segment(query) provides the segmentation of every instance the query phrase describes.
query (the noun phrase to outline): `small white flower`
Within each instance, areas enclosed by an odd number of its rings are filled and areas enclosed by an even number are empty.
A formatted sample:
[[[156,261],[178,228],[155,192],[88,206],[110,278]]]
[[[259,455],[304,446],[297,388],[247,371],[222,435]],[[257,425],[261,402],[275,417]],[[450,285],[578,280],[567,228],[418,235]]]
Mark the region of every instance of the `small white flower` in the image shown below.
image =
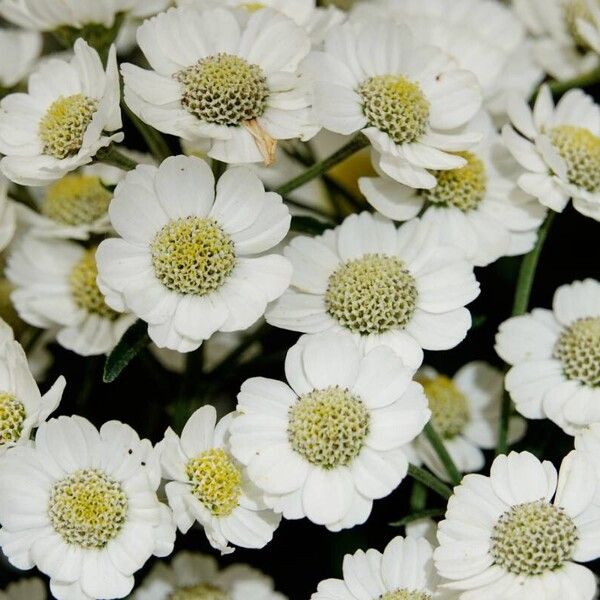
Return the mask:
[[[415,218],[397,229],[390,220],[366,213],[351,215],[338,227],[315,238],[301,236],[294,238],[284,252],[294,266],[291,288],[268,310],[266,317],[269,323],[282,328],[308,333],[335,331],[354,337],[368,350],[379,345],[389,345],[403,358],[406,364],[416,369],[422,364],[423,349],[438,350],[453,348],[464,338],[471,324],[471,316],[465,305],[477,297],[479,289],[471,264],[466,261],[458,249],[440,245],[430,233],[429,226]]]
[[[452,379],[435,371],[430,367],[425,367],[418,373],[417,380],[423,385],[432,415],[431,422],[435,430],[443,439],[446,448],[460,472],[466,473],[479,471],[485,465],[485,459],[482,449],[487,450],[495,448],[498,436],[500,409],[504,388],[504,377],[501,371],[483,362],[476,361],[468,363],[458,370]],[[438,456],[423,433],[415,442],[415,449],[418,457],[440,478],[449,481],[448,475]],[[524,419],[513,417],[510,423],[510,442],[514,443],[524,436],[526,425]]]
[[[56,328],[58,344],[84,356],[108,353],[115,346],[126,330],[136,319],[130,314],[120,314],[109,307],[97,283],[96,247],[85,248],[76,243],[64,240],[38,239],[26,234],[10,255],[6,272],[15,289],[11,296],[19,316],[27,323],[43,329]]]
[[[31,578],[29,579],[23,579],[11,584],[4,590],[0,592],[0,600],[47,600],[47,591],[45,586],[41,579],[37,578]]]
[[[125,101],[139,118],[161,131],[175,135],[189,141],[204,137],[212,142],[208,156],[228,163],[273,162],[277,139],[308,138],[316,132],[310,121],[310,96],[306,81],[300,77],[299,64],[310,51],[310,41],[302,29],[283,14],[267,9],[251,13],[221,8],[201,10],[194,7],[183,7],[169,10],[145,22],[138,30],[137,40],[152,69],[148,71],[131,64],[121,66],[125,84]]]
[[[549,418],[557,424],[567,433],[572,435],[592,423],[600,421],[600,282],[591,279],[562,286],[555,292],[552,310],[534,309],[531,313],[507,320],[500,327],[496,339],[496,350],[502,359],[512,366],[506,377],[506,386],[519,412],[529,419]]]
[[[10,183],[0,172],[0,251],[5,249],[11,242],[15,233],[17,224],[17,206],[8,196]]]
[[[536,233],[544,218],[545,210],[534,198],[525,194],[516,187],[516,179],[521,170],[502,145],[501,140],[488,116],[483,113],[472,122],[470,129],[486,132],[483,140],[469,151],[456,153],[467,161],[461,168],[434,172],[437,184],[433,189],[418,190],[399,183],[384,175],[373,178],[363,178],[359,180],[360,189],[370,203],[385,216],[398,220],[406,220],[414,217],[426,207],[421,220],[429,225],[441,244],[461,248],[467,259],[476,266],[485,266],[501,257],[526,253],[532,248],[536,240]]]
[[[11,450],[0,463],[0,545],[11,564],[20,569],[37,568],[49,577],[52,595],[60,600],[107,598],[121,598],[129,594],[134,584],[134,575],[152,555],[165,556],[172,552],[175,538],[175,529],[169,509],[157,499],[156,491],[160,482],[160,470],[153,458],[152,446],[148,440],[141,440],[132,428],[116,421],[106,422],[99,431],[86,419],[75,416],[53,419],[41,425],[36,434],[35,447],[18,447]]]
[[[600,524],[598,507],[593,504],[598,482],[592,463],[581,454],[574,451],[563,460],[559,475],[549,461],[541,462],[529,452],[498,456],[492,464],[490,477],[468,474],[449,501],[445,519],[438,527],[439,546],[434,553],[435,564],[440,575],[452,581],[444,587],[462,591],[461,598],[484,598],[488,600],[556,600],[565,598],[592,600],[596,592],[596,581],[593,572],[577,563],[590,561],[600,557]]]
[[[0,162],[0,169],[10,180],[23,185],[41,186],[56,180],[78,167],[91,162],[98,150],[124,138],[122,133],[105,134],[119,129],[122,125],[119,103],[119,81],[114,46],[110,51],[105,71],[99,56],[83,39],[77,39],[74,48],[74,57],[69,61],[50,59],[43,62],[29,78],[29,93],[10,94],[0,102],[0,152],[6,155]]]
[[[2,89],[6,90],[11,88],[27,78],[39,57],[42,49],[42,37],[39,33],[22,31],[14,29],[0,28],[0,55],[2,59],[0,63],[0,95],[2,95]]]
[[[235,564],[220,571],[214,558],[205,555],[179,552],[168,566],[163,563],[157,564],[132,596],[133,600],[286,600],[282,594],[274,591],[273,581],[261,572],[246,565]]]
[[[326,36],[324,52],[315,52],[309,57],[308,68],[315,80],[315,111],[320,122],[325,128],[338,133],[347,134],[363,131],[379,154],[378,163],[383,172],[408,186],[419,188],[433,188],[437,182],[429,170],[446,170],[464,166],[467,160],[450,152],[465,150],[481,139],[479,134],[456,132],[457,128],[468,122],[481,107],[481,91],[475,76],[468,71],[457,69],[454,62],[438,48],[417,42],[409,30],[388,21],[372,19],[364,22],[344,24],[333,28]]]
[[[555,107],[550,89],[546,86],[542,86],[532,111],[523,98],[513,96],[509,103],[509,115],[515,129],[507,124],[503,129],[503,138],[508,149],[527,172],[519,177],[518,183],[524,191],[538,198],[541,203],[555,211],[562,212],[571,197],[578,212],[600,221],[600,108],[592,98],[579,89],[571,90],[564,95]]]
[[[159,167],[139,166],[118,185],[109,210],[112,225],[123,239],[103,240],[98,250],[99,286],[107,297],[107,303],[116,310],[130,310],[149,323],[148,333],[156,345],[184,352],[195,350],[216,331],[230,332],[247,329],[263,315],[268,302],[278,298],[288,286],[291,276],[291,265],[284,257],[266,253],[283,239],[288,232],[291,218],[279,195],[265,192],[260,179],[244,168],[229,169],[217,182],[216,191],[214,177],[206,163],[197,158],[179,156],[169,158]]]
[[[0,319],[0,457],[4,455],[7,450],[15,445],[28,443],[32,430],[40,426],[57,407],[60,402],[66,383],[64,377],[60,376],[50,389],[42,396],[30,371],[27,358],[20,344],[14,340],[12,330]]]
[[[270,542],[282,517],[266,507],[259,490],[248,479],[242,467],[230,453],[228,438],[233,412],[217,422],[216,411],[213,406],[204,406],[196,411],[186,423],[180,438],[170,429],[166,432],[164,441],[159,446],[164,479],[168,481],[165,490],[180,532],[187,533],[196,520],[202,525],[211,545],[225,554],[234,550],[229,544],[246,548],[262,548]]]
[[[405,477],[408,466],[405,448],[420,433],[430,416],[421,385],[411,381],[412,372],[389,348],[379,347],[364,356],[350,338],[334,334],[302,337],[288,352],[285,365],[287,384],[267,378],[251,378],[244,383],[238,396],[238,415],[230,426],[230,443],[232,452],[247,468],[248,477],[265,493],[265,502],[288,519],[306,518],[335,532],[365,522],[371,512],[373,500],[388,496]]]

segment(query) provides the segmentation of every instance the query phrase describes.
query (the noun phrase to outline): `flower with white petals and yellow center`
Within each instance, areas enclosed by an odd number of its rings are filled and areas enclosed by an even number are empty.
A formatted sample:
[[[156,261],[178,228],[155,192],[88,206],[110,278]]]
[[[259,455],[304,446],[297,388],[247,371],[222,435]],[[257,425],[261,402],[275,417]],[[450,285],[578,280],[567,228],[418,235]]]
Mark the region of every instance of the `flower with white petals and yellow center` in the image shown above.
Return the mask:
[[[108,598],[123,598],[132,591],[135,574],[151,556],[164,556],[172,552],[175,536],[175,529],[169,509],[159,501],[156,492],[160,483],[160,469],[149,440],[141,440],[132,428],[116,421],[107,422],[99,431],[86,419],[74,416],[49,420],[38,428],[34,445],[13,448],[0,464],[0,518],[4,527],[0,532],[0,545],[11,563],[21,569],[36,567],[49,577],[52,594],[57,600]],[[114,562],[116,556],[128,558]]]
[[[389,495],[406,475],[408,461],[405,452],[409,443],[419,434],[430,416],[421,386],[411,381],[412,372],[390,348],[378,347],[364,357],[353,340],[340,334],[329,333],[304,337],[288,351],[285,369],[288,384],[266,378],[253,378],[244,383],[238,396],[237,415],[231,425],[230,445],[232,453],[246,468],[248,477],[263,492],[266,503],[286,518],[297,519],[304,517],[335,531],[362,523],[368,518],[374,500]]]
[[[541,462],[528,452],[500,456],[495,459],[489,476],[467,475],[450,498],[445,518],[438,526],[439,547],[434,551],[435,565],[440,576],[446,579],[445,588],[485,598],[502,598],[506,600],[553,600],[558,597],[592,600],[596,594],[596,580],[592,571],[577,563],[589,562],[600,557],[598,509],[595,503],[597,480],[594,464],[583,452],[573,451],[563,460],[559,474],[549,461]]]
[[[260,493],[248,479],[237,460],[231,455],[228,445],[228,429],[234,414],[227,415],[217,423],[216,412],[212,406],[205,406],[194,413],[185,425],[180,438],[170,428],[159,446],[164,479],[168,481],[165,490],[179,530],[186,533],[196,520],[201,524],[212,546],[226,553],[234,551],[230,545],[248,548],[263,548],[271,539],[282,518],[266,507]]]
[[[262,316],[268,303],[280,296],[289,284],[291,267],[285,258],[267,252],[283,239],[289,229],[291,217],[280,196],[266,192],[261,181],[246,168],[231,168],[215,183],[214,176],[206,163],[195,157],[176,156],[166,159],[159,168],[142,166],[129,173],[117,187],[109,211],[113,226],[123,239],[111,239],[101,242],[97,255],[99,274],[98,282],[110,306],[116,310],[130,310],[148,323],[149,335],[158,347],[187,352],[195,350],[216,331],[232,332],[248,328]]]
[[[315,112],[326,129],[340,134],[350,134],[362,131],[377,152],[378,167],[390,177],[410,187],[430,189],[436,185],[436,178],[432,171],[454,169],[467,164],[464,158],[448,151],[466,150],[481,138],[478,133],[454,131],[473,117],[481,105],[481,92],[475,76],[470,72],[457,69],[452,61],[439,50],[416,41],[409,30],[385,19],[370,19],[333,27],[326,36],[324,52],[314,52],[309,58],[307,66],[315,81]],[[381,58],[380,62],[372,60],[373,54]]]
[[[137,40],[153,70],[147,71],[129,63],[122,66],[125,85],[125,102],[142,120],[164,132],[176,135],[188,141],[204,138],[210,140],[209,157],[230,163],[274,162],[277,140],[298,138],[306,139],[318,131],[311,123],[309,92],[304,78],[300,76],[299,65],[311,49],[309,38],[299,26],[282,14],[269,9],[241,12],[227,8],[204,8],[200,5],[172,9],[145,22],[137,32]],[[185,57],[178,51],[182,44],[190,48]]]
[[[496,339],[496,351],[511,367],[506,378],[506,386],[519,412],[529,419],[549,418],[557,424],[567,433],[573,435],[600,420],[600,283],[592,278],[562,286],[555,292],[552,310],[534,309],[531,313],[505,321],[500,327]]]
[[[291,287],[269,309],[266,316],[268,323],[282,328],[308,333],[331,331],[342,333],[359,341],[366,351],[380,345],[390,345],[414,370],[419,367],[423,358],[422,348],[434,350],[451,348],[463,339],[470,324],[470,314],[464,306],[478,296],[478,285],[474,278],[472,265],[466,261],[458,250],[440,242],[429,234],[429,226],[416,218],[397,229],[392,221],[366,212],[348,217],[340,226],[316,238],[296,237],[283,252],[294,265]]]
[[[45,185],[90,162],[100,149],[123,139],[123,133],[111,133],[121,128],[119,81],[115,49],[111,47],[105,70],[97,52],[82,39],[78,39],[74,46],[74,57],[68,62],[57,59],[48,59],[29,77],[29,94],[10,94],[0,102],[0,152],[5,155],[0,162],[0,169],[11,180],[22,185],[39,186]]]
[[[273,581],[259,571],[243,564],[234,564],[220,571],[216,560],[210,556],[185,552],[179,552],[168,565],[160,563],[153,568],[132,596],[132,600],[287,600],[282,594],[274,591]]]
[[[569,90],[555,106],[549,87],[543,85],[536,99],[533,111],[523,98],[513,96],[509,103],[509,115],[513,126],[506,124],[502,131],[505,145],[525,171],[518,179],[519,186],[552,210],[562,212],[571,198],[577,211],[596,220],[600,220],[600,108],[592,98],[579,89]]]
[[[109,307],[97,283],[96,247],[85,248],[74,242],[56,239],[40,239],[31,234],[22,239],[9,258],[6,274],[14,288],[11,298],[19,315],[25,322],[43,329],[56,329],[57,340],[61,345],[82,355],[104,354],[112,349],[135,319],[131,314],[121,314]]]

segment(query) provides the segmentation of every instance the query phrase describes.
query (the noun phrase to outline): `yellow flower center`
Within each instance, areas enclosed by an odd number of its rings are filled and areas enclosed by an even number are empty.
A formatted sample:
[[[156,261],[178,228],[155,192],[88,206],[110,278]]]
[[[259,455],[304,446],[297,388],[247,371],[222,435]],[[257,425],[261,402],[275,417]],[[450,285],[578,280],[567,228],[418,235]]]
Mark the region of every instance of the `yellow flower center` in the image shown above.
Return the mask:
[[[48,511],[54,529],[68,543],[87,549],[102,549],[118,535],[126,521],[128,510],[128,500],[120,484],[98,469],[88,469],[77,471],[54,485],[50,498]]]
[[[242,2],[239,6],[249,11],[250,12],[255,12],[264,8],[265,8],[265,4],[258,2]]]
[[[42,142],[44,154],[60,159],[76,154],[82,146],[84,135],[98,107],[98,100],[79,94],[66,97],[60,96],[50,107],[39,124],[39,135]]]
[[[242,490],[241,486],[242,480],[242,475],[240,470],[226,451],[222,449],[211,449],[204,452],[197,457],[189,460],[186,466],[186,473],[192,485],[192,493],[214,516],[221,517],[229,516],[239,505]]]
[[[5,445],[15,443],[21,438],[23,430],[23,425],[26,418],[26,411],[24,406],[13,394],[6,392],[0,392],[0,448]]]
[[[220,588],[209,584],[202,583],[197,585],[188,587],[182,588],[170,594],[168,600],[230,600],[229,594]]]
[[[392,592],[388,592],[380,596],[378,600],[431,600],[431,595],[427,593],[414,590],[401,589]]]
[[[469,420],[469,408],[467,399],[455,385],[451,379],[443,375],[439,375],[433,378],[420,380],[425,392],[432,415],[431,423],[437,432],[443,437],[448,439],[460,434]]]
[[[554,349],[554,356],[562,362],[564,373],[570,380],[577,380],[590,386],[600,386],[600,317],[579,319],[563,331]]]

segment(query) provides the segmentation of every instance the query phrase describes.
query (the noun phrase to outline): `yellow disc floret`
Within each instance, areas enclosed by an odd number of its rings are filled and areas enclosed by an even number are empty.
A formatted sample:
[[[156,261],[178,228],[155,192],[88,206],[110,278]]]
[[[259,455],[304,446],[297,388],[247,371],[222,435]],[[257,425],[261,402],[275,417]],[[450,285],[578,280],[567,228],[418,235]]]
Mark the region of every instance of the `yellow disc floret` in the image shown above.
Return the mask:
[[[468,400],[456,386],[451,379],[443,375],[439,375],[433,378],[420,379],[424,389],[432,415],[431,422],[434,428],[442,437],[449,439],[461,433],[469,420],[469,411]]]
[[[554,357],[562,362],[564,374],[570,379],[579,381],[590,386],[600,386],[600,317],[586,318],[575,321],[572,325],[563,331],[554,349]]]
[[[225,591],[218,587],[211,584],[203,583],[200,584],[179,589],[173,592],[169,595],[168,600],[230,600],[230,595]]]
[[[242,2],[239,6],[249,11],[250,12],[255,12],[264,8],[265,8],[265,4],[264,3],[256,2]]]
[[[26,411],[24,406],[13,394],[6,392],[0,392],[0,449],[5,445],[11,445],[17,442],[21,438],[23,431],[23,425],[26,418]]]
[[[388,592],[380,596],[378,600],[431,600],[431,595],[425,592],[418,591],[414,590],[400,589],[392,592]]]

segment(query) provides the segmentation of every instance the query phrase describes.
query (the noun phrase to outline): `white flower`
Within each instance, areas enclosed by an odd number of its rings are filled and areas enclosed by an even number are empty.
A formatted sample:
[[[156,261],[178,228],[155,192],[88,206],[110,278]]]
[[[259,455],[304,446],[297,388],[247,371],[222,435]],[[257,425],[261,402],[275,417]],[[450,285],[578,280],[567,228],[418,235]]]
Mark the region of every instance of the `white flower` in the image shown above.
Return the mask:
[[[23,579],[9,585],[4,591],[0,591],[0,600],[47,600],[47,594],[46,587],[40,578],[31,578],[29,579]]]
[[[430,543],[424,538],[402,537],[398,536],[391,540],[382,553],[374,549],[365,551],[359,550],[352,555],[345,555],[343,563],[343,579],[328,579],[319,583],[317,592],[312,594],[311,600],[428,600],[455,597],[439,587],[440,579],[435,570],[432,557],[433,549]]]
[[[600,221],[600,108],[592,98],[579,89],[570,90],[563,96],[555,107],[550,89],[546,86],[542,86],[532,111],[523,98],[514,96],[509,103],[509,115],[515,129],[507,124],[503,129],[503,138],[508,149],[527,172],[519,177],[518,183],[524,191],[538,198],[541,203],[555,211],[562,212],[571,197],[576,211]]]
[[[66,383],[64,377],[60,376],[50,389],[42,396],[30,371],[27,358],[20,344],[14,340],[12,331],[9,326],[0,320],[0,457],[4,455],[8,449],[16,445],[28,443],[32,430],[40,426],[57,407],[60,402]]]
[[[116,421],[106,423],[99,431],[86,419],[75,416],[55,418],[41,425],[36,434],[35,447],[20,446],[11,450],[0,463],[0,545],[11,564],[20,569],[37,568],[49,577],[53,596],[61,600],[89,600],[97,598],[121,598],[129,594],[134,584],[134,575],[152,555],[165,556],[171,553],[175,538],[175,529],[169,509],[157,499],[156,492],[160,482],[160,470],[152,459],[152,446],[148,440],[141,440],[132,428]]]
[[[425,367],[418,373],[417,380],[423,385],[432,415],[431,422],[435,430],[443,439],[446,448],[458,469],[462,473],[479,471],[485,465],[485,459],[482,449],[489,450],[495,448],[497,442],[501,404],[504,388],[504,377],[501,371],[483,362],[475,361],[467,364],[458,370],[452,379],[435,371],[430,367]],[[448,475],[438,456],[423,433],[415,442],[415,449],[418,457],[440,478],[449,481]],[[510,424],[510,442],[514,443],[524,436],[526,426],[525,421],[518,417],[512,417]]]
[[[594,52],[600,53],[600,6],[596,0],[579,0],[581,7],[575,15],[576,19],[575,23],[578,33]]]
[[[233,412],[217,422],[216,411],[213,406],[207,405],[197,410],[186,423],[180,438],[169,428],[160,449],[163,478],[168,481],[165,490],[180,532],[187,533],[196,520],[202,525],[211,545],[223,553],[234,552],[229,544],[246,548],[262,548],[270,542],[281,519],[280,515],[268,509],[262,499],[260,491],[249,481],[241,466],[230,453],[228,439]]]
[[[136,319],[130,314],[120,314],[109,307],[97,283],[96,247],[85,248],[76,243],[64,240],[38,239],[26,234],[10,255],[6,272],[15,289],[11,296],[19,316],[26,322],[42,329],[57,328],[57,340],[62,346],[84,356],[103,354],[111,351],[126,330]]]
[[[99,285],[107,297],[107,303],[118,311],[128,309],[149,323],[148,333],[156,345],[184,352],[195,350],[216,331],[235,331],[247,329],[264,314],[267,303],[279,297],[288,286],[291,275],[291,264],[281,256],[265,253],[283,239],[289,229],[291,217],[278,194],[267,193],[257,176],[242,168],[229,169],[219,180],[216,187],[213,175],[206,163],[197,158],[179,156],[169,158],[159,167],[139,166],[118,185],[109,212],[113,226],[123,238],[104,240],[98,249]]]
[[[208,156],[228,163],[273,162],[277,140],[297,138],[305,139],[316,132],[310,121],[310,96],[306,81],[300,77],[299,65],[310,49],[310,42],[303,30],[290,19],[279,13],[266,9],[249,14],[221,8],[200,10],[190,6],[167,11],[145,22],[138,30],[137,40],[153,70],[147,71],[129,63],[122,66],[127,104],[139,118],[161,131],[189,140],[206,137],[212,142]]]
[[[326,37],[324,52],[313,52],[308,61],[308,68],[315,80],[315,111],[320,122],[325,128],[338,133],[347,134],[363,131],[379,154],[378,163],[381,170],[396,180],[412,187],[433,188],[437,181],[429,170],[445,170],[465,166],[466,160],[450,152],[467,149],[481,138],[478,134],[457,132],[457,128],[468,122],[481,106],[481,91],[474,74],[457,69],[453,61],[438,48],[418,43],[408,29],[383,20],[372,20],[333,27]]]
[[[174,558],[170,564],[158,563],[153,569],[133,595],[133,600],[155,600],[192,599],[196,598],[209,600],[286,600],[284,596],[273,589],[273,581],[259,571],[243,564],[235,564],[220,571],[214,558],[205,555],[180,552]]]
[[[464,339],[471,324],[471,315],[464,306],[478,296],[479,288],[471,266],[457,249],[439,245],[430,232],[430,227],[415,218],[397,229],[391,221],[368,213],[348,217],[340,226],[315,238],[301,236],[294,238],[284,252],[294,266],[291,288],[268,310],[266,317],[270,324],[295,331],[314,333],[325,331],[342,332],[359,340],[366,350],[383,344],[391,346],[414,370],[421,365],[423,357],[422,349],[439,350],[452,348]]]
[[[74,56],[69,62],[57,59],[45,60],[29,78],[29,93],[8,94],[0,104],[0,152],[6,155],[0,162],[0,169],[10,179],[19,184],[37,186],[46,184],[91,161],[99,149],[123,140],[123,133],[104,134],[120,129],[122,123],[119,105],[119,81],[114,46],[110,51],[105,72],[99,56],[83,39],[77,39],[74,48]]]
[[[365,522],[371,512],[373,500],[388,496],[407,474],[408,462],[404,449],[420,432],[430,417],[421,385],[411,381],[412,371],[388,348],[376,348],[363,357],[357,346],[347,337],[334,334],[325,334],[317,336],[305,336],[288,351],[285,367],[288,384],[265,378],[251,378],[244,383],[238,396],[238,415],[230,426],[230,446],[235,457],[247,466],[248,477],[265,492],[265,501],[287,519],[298,519],[304,517],[333,531]]]
[[[434,172],[437,184],[433,189],[417,190],[399,183],[384,175],[373,178],[363,178],[359,180],[360,189],[370,203],[385,216],[398,220],[406,220],[414,217],[427,206],[421,220],[430,225],[440,244],[461,248],[467,259],[476,266],[485,266],[503,256],[523,254],[531,250],[536,240],[537,229],[543,220],[546,211],[534,198],[525,194],[516,187],[516,179],[521,170],[502,145],[501,140],[488,116],[483,113],[472,122],[471,130],[476,128],[485,133],[483,140],[469,151],[457,153],[468,162],[461,168]]]
[[[553,310],[535,309],[529,314],[509,319],[500,326],[496,339],[496,350],[502,359],[512,366],[506,377],[506,386],[519,412],[528,419],[550,418],[571,436],[586,426],[600,420],[600,282],[590,279],[562,286],[554,293]]]
[[[582,455],[574,451],[564,459],[558,477],[555,467],[548,461],[541,462],[529,452],[498,456],[492,465],[490,477],[468,474],[449,501],[445,520],[438,527],[439,546],[434,553],[435,564],[440,575],[452,581],[446,587],[464,592],[459,597],[492,600],[553,600],[564,599],[591,600],[596,592],[596,582],[592,571],[575,563],[592,561],[600,556],[600,531],[599,508],[592,503],[598,484],[593,465]]]
[[[8,196],[10,183],[0,172],[0,251],[5,249],[11,242],[15,233],[17,224],[17,205]]]
[[[14,29],[0,28],[0,55],[2,59],[0,63],[0,95],[3,87],[6,90],[18,84],[28,76],[40,55],[42,48],[42,37],[39,33],[22,31]]]

